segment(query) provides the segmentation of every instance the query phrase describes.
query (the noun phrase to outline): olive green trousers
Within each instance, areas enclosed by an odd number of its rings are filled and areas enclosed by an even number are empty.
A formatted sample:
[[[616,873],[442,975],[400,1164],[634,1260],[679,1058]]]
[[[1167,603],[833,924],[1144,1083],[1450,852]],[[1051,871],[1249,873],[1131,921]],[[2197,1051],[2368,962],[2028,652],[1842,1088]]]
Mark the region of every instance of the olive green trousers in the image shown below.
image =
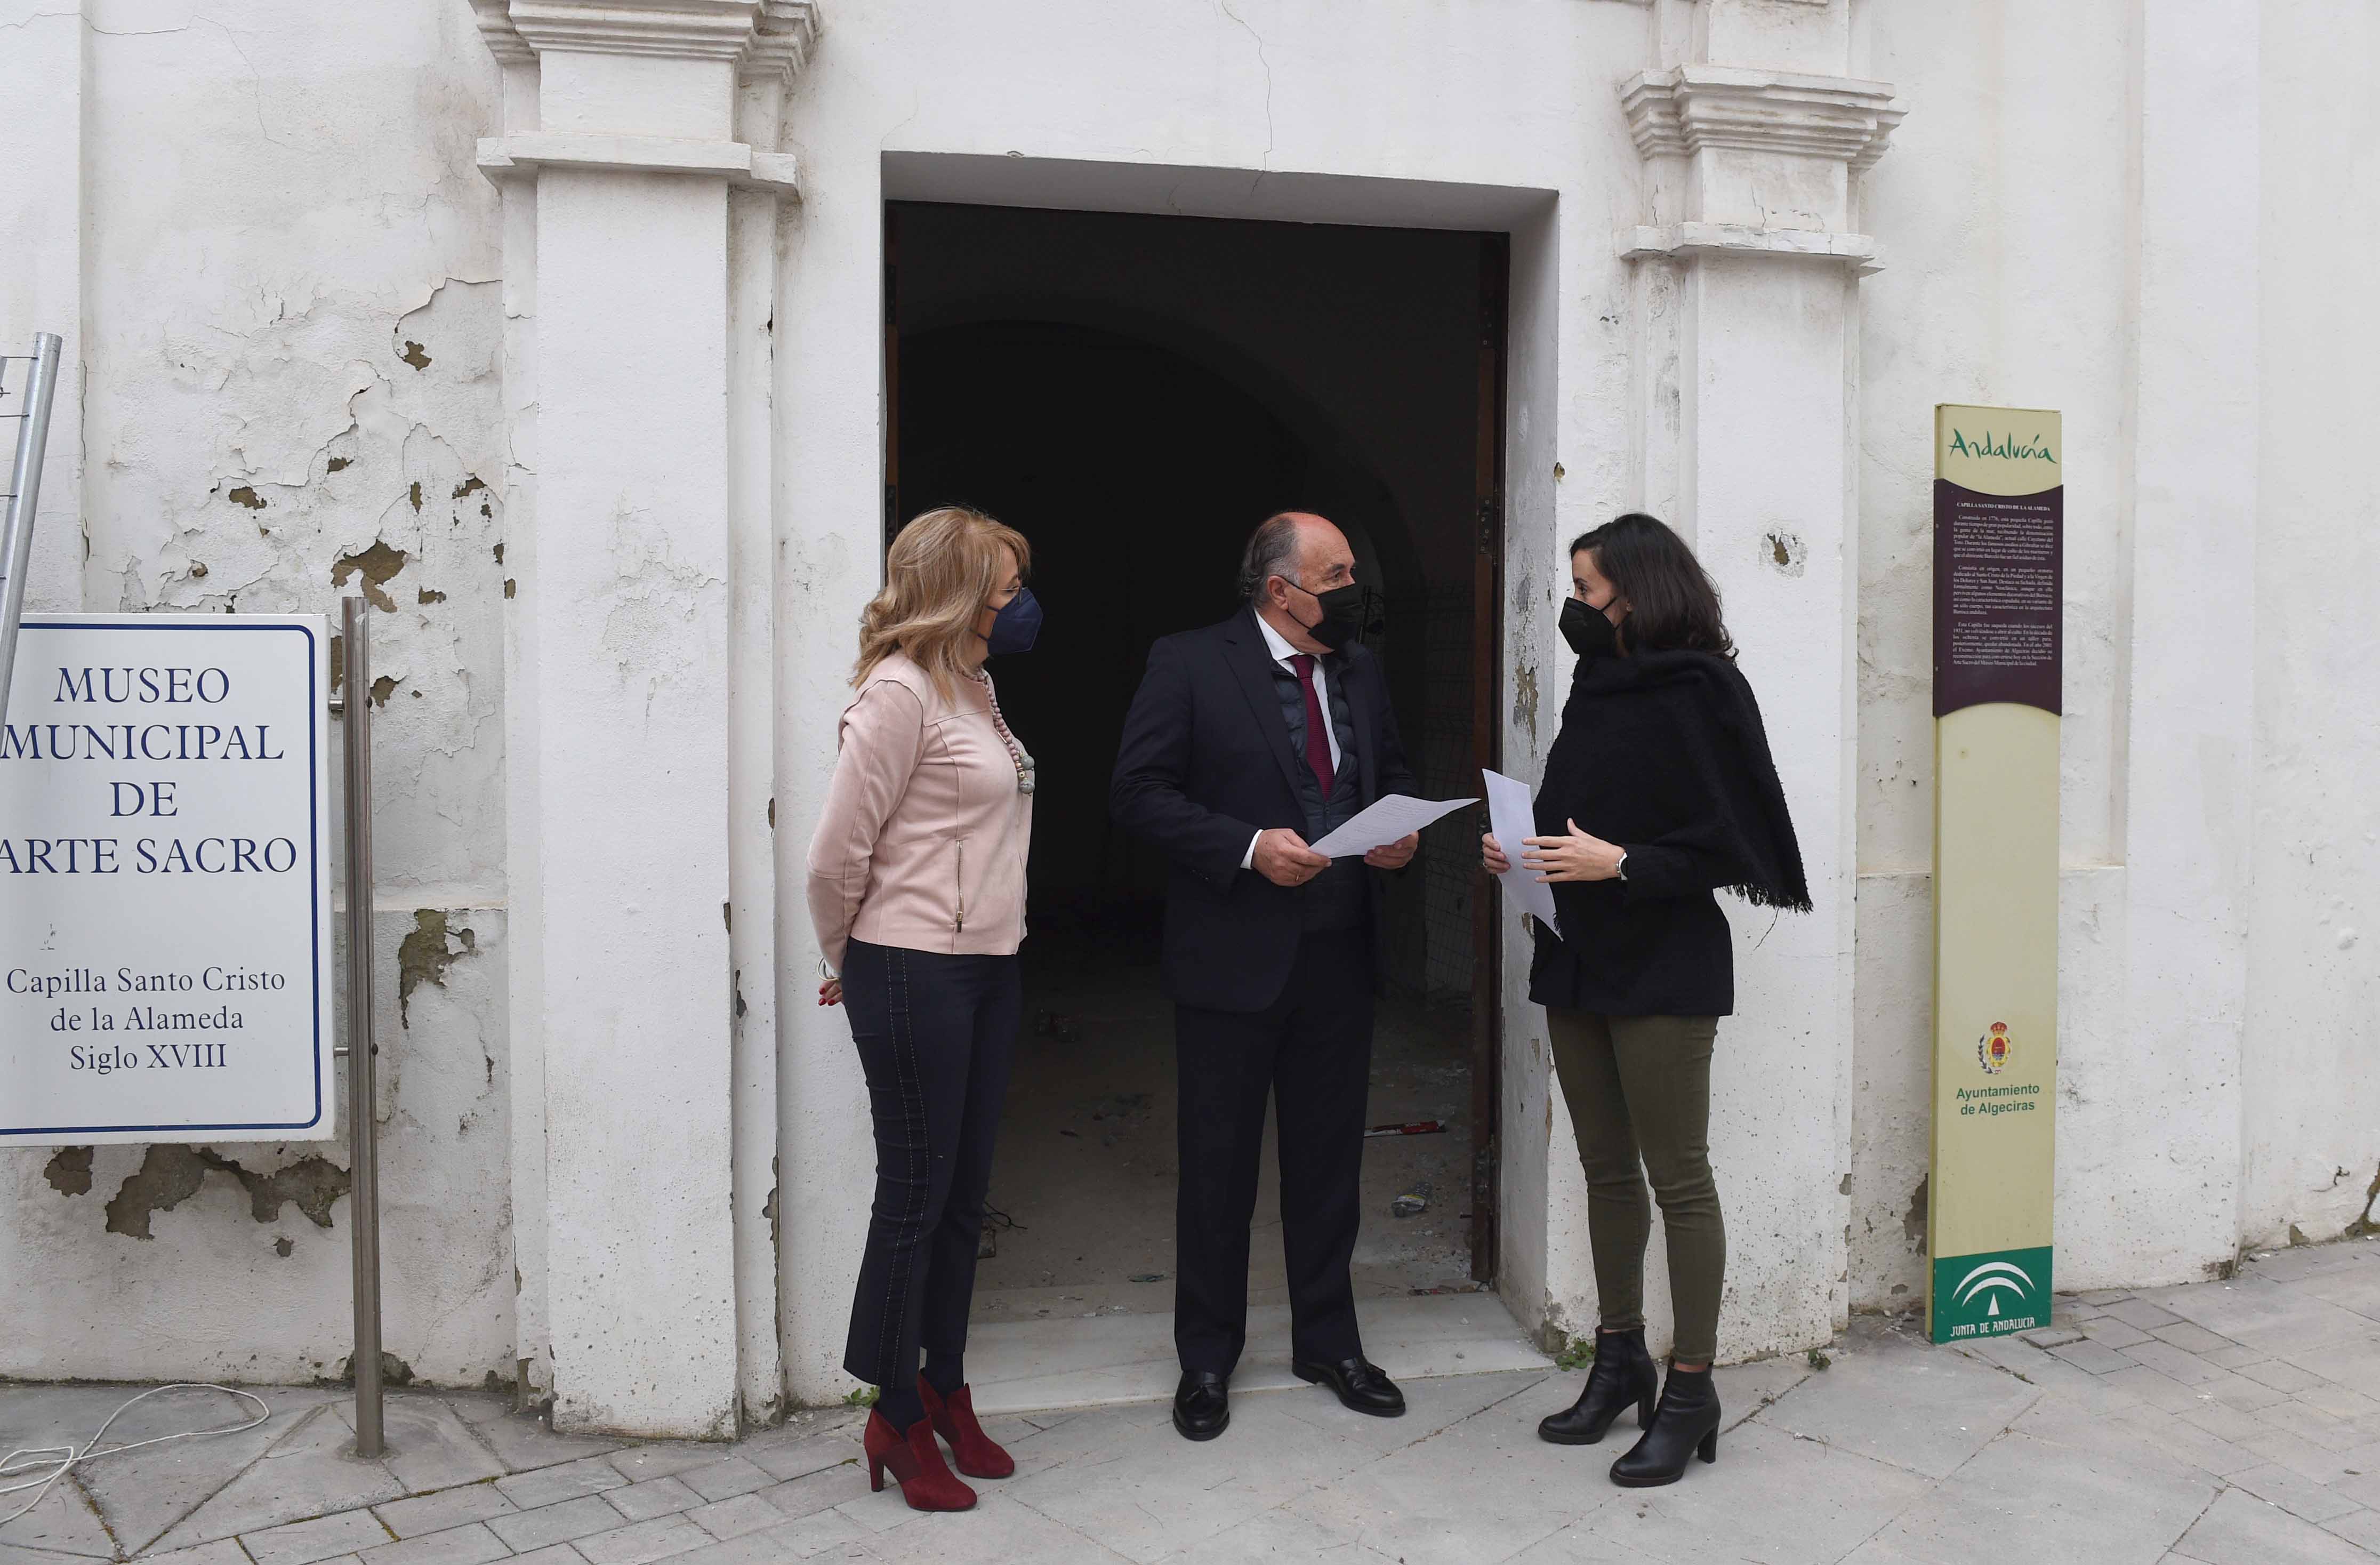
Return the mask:
[[[1643,1274],[1651,1220],[1645,1174],[1662,1214],[1675,1318],[1674,1358],[1692,1365],[1714,1358],[1726,1256],[1724,1223],[1708,1155],[1709,1075],[1718,1022],[1715,1017],[1613,1016],[1548,1008],[1547,1013],[1553,1056],[1588,1187],[1588,1219],[1602,1328],[1619,1330],[1644,1326]]]

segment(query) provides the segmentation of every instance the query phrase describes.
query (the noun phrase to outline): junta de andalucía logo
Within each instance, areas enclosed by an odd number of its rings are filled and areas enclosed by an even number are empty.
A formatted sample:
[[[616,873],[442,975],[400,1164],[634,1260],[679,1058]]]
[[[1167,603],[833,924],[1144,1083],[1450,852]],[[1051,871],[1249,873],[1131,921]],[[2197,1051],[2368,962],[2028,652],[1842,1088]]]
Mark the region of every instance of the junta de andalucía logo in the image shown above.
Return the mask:
[[[1996,436],[1987,430],[1979,440],[1970,440],[1954,428],[1953,437],[1949,448],[1950,452],[1973,457],[1996,457],[2013,460],[2040,460],[2058,466],[2057,459],[2048,445],[2028,438],[2022,440],[2012,434]]]

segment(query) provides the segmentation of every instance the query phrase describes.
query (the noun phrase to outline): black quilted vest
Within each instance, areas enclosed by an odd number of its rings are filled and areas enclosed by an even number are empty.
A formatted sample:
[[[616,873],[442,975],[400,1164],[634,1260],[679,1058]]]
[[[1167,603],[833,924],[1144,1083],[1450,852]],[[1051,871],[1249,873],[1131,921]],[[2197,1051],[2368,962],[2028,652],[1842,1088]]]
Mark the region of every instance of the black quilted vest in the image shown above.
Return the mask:
[[[1340,758],[1330,796],[1323,798],[1318,778],[1305,762],[1306,710],[1303,685],[1294,673],[1278,662],[1271,664],[1274,684],[1288,727],[1306,842],[1313,843],[1360,812],[1360,761],[1351,708],[1346,692],[1343,661],[1334,658],[1322,661],[1332,731],[1339,742]],[[1334,859],[1330,867],[1296,891],[1302,905],[1302,928],[1308,933],[1362,928],[1367,916],[1368,878],[1360,855]]]

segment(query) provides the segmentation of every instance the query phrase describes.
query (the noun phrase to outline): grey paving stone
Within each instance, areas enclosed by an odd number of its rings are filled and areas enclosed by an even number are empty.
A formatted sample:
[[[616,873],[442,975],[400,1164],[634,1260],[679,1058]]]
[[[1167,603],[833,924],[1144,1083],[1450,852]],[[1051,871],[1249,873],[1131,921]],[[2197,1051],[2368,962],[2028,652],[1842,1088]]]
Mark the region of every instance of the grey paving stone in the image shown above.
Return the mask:
[[[484,1523],[474,1523],[380,1546],[360,1553],[361,1565],[483,1565],[507,1557],[511,1552]]]
[[[1289,1561],[1347,1561],[1349,1565],[1368,1565],[1384,1558],[1361,1549],[1351,1535],[1307,1517],[1275,1509],[1203,1540],[1171,1561],[1167,1565],[1282,1565]],[[1512,1559],[1509,1565],[1567,1565],[1572,1556],[1553,1547],[1566,1535],[1559,1533]]]
[[[507,1469],[451,1407],[436,1397],[415,1394],[389,1397],[384,1406],[386,1465],[411,1494],[433,1491],[505,1475]],[[351,1410],[343,1404],[340,1411],[351,1415]]]
[[[353,1435],[328,1407],[320,1407],[261,1460],[252,1463],[158,1540],[155,1548],[170,1549],[221,1537],[254,1532],[314,1516],[352,1510],[402,1497],[405,1486],[380,1462],[358,1461],[352,1453]]]
[[[2293,1434],[2327,1451],[2344,1452],[2367,1443],[2370,1438],[2347,1422],[2334,1417],[2294,1398],[2260,1411],[2256,1415],[2276,1429]]]
[[[239,1540],[256,1565],[306,1565],[390,1542],[394,1535],[368,1510],[330,1515],[247,1535]]]
[[[2239,1349],[2241,1345],[2188,1321],[2179,1321],[2171,1325],[2156,1328],[2152,1334],[2165,1341],[2193,1354],[2207,1355]]]
[[[686,1512],[687,1518],[715,1538],[726,1540],[782,1524],[788,1516],[755,1493],[747,1493],[705,1505]]]
[[[2268,1359],[2263,1362],[2238,1367],[2237,1373],[2284,1393],[2293,1393],[2315,1385],[2325,1383],[2324,1377],[2281,1359]]]
[[[1718,1465],[1696,1470],[1674,1487],[1607,1500],[1567,1531],[1578,1547],[1563,1551],[1575,1559],[1611,1558],[1586,1546],[1614,1546],[1657,1561],[1762,1560],[1776,1565],[1828,1565],[1926,1494],[1932,1486],[1921,1475],[1787,1434],[1759,1420],[1720,1439]],[[1390,1559],[1408,1553],[1402,1537],[1387,1528],[1370,1546]],[[1577,1476],[1604,1486],[1599,1462]]]
[[[376,1506],[377,1514],[395,1537],[405,1538],[516,1512],[516,1507],[493,1484],[482,1482]]]
[[[2103,1375],[2136,1367],[2135,1362],[2124,1356],[2115,1349],[2093,1339],[2047,1350],[2058,1359],[2095,1374]]]
[[[2206,1328],[2240,1343],[2292,1354],[2372,1334],[2373,1320],[2291,1287],[2253,1279],[2156,1291],[2157,1304]]]
[[[702,1497],[674,1476],[649,1479],[606,1492],[601,1497],[616,1510],[625,1520],[641,1522],[690,1510],[704,1503]]]
[[[2360,1509],[2323,1523],[2325,1529],[2365,1550],[2372,1558],[2380,1559],[2380,1513],[2367,1509]]]
[[[496,1486],[510,1501],[524,1510],[539,1509],[566,1499],[626,1486],[628,1480],[600,1457],[591,1457],[556,1466],[515,1474],[497,1481]]]
[[[2273,1565],[2279,1560],[2297,1565],[2370,1565],[2370,1557],[2347,1539],[2321,1528],[2242,1488],[2222,1494],[2175,1547],[2177,1553],[2205,1565]]]
[[[2082,1292],[2077,1295],[2086,1304],[2104,1309],[2130,1299],[2132,1295],[2127,1290],[2098,1290]]]
[[[87,1496],[74,1481],[85,1469],[79,1469],[55,1484],[30,1513],[0,1527],[0,1546],[108,1560],[115,1558],[116,1546]],[[0,1510],[13,1510],[24,1505],[33,1497],[30,1490],[0,1498]],[[47,1476],[46,1467],[12,1477],[11,1482],[32,1482]],[[8,1448],[0,1445],[0,1456],[6,1455]]]
[[[815,1559],[826,1561],[856,1560],[874,1565],[879,1557],[868,1553],[863,1541],[872,1536],[869,1530],[859,1525],[841,1510],[827,1510],[788,1522],[766,1532],[709,1547],[720,1550],[760,1540],[783,1552],[773,1558]]]
[[[333,1393],[309,1389],[257,1389],[257,1393],[275,1411],[268,1423],[254,1431],[172,1443],[107,1459],[79,1469],[75,1478],[93,1501],[119,1546],[135,1555],[186,1547],[182,1539],[166,1546],[160,1538],[333,1399]],[[177,1393],[141,1402],[109,1430],[109,1439],[140,1440],[212,1420],[226,1423],[241,1422],[254,1411],[237,1399]],[[19,1445],[89,1439],[100,1421],[129,1396],[133,1389],[75,1387],[59,1389],[87,1394],[91,1403],[104,1402],[86,1427],[55,1423],[35,1431],[13,1430],[0,1436],[0,1453]],[[0,1420],[24,1392],[46,1388],[0,1387]]]
[[[2293,1400],[2315,1408],[2343,1421],[2353,1422],[2380,1419],[2380,1399],[2374,1399],[2350,1388],[2325,1381],[2293,1393]],[[2380,1439],[2380,1428],[2363,1437],[2366,1440]]]
[[[2179,1414],[2180,1419],[2231,1443],[2271,1433],[2274,1427],[2255,1413],[2211,1400],[2199,1407]]]
[[[2039,1388],[1929,1345],[1878,1343],[1864,1352],[1846,1355],[1760,1416],[1760,1423],[1933,1477],[1948,1476],[2000,1433],[2041,1393]]]
[[[2084,1340],[2084,1333],[2073,1325],[2060,1325],[2019,1334],[2022,1339],[2036,1348],[2045,1349],[2065,1345]]]
[[[224,1539],[181,1550],[140,1557],[141,1565],[249,1565],[249,1558],[236,1539]],[[36,1555],[30,1550],[19,1551],[0,1547],[0,1565],[20,1565],[12,1556],[23,1555],[21,1565],[39,1565],[72,1558],[47,1554]]]
[[[857,1441],[837,1435],[825,1435],[778,1443],[747,1442],[736,1448],[736,1454],[780,1481],[795,1479],[857,1458],[862,1452]]]
[[[2153,1340],[2120,1350],[2125,1356],[2159,1372],[2186,1386],[2199,1386],[2216,1381],[2225,1374],[2192,1353],[2163,1341]]]
[[[2218,1351],[2207,1353],[2202,1355],[2211,1364],[2235,1373],[2243,1373],[2252,1366],[2270,1362],[2269,1356],[2260,1350],[2240,1345],[2234,1345]]]
[[[2106,1306],[2108,1316],[2144,1330],[2153,1330],[2156,1328],[2173,1323],[2180,1318],[2164,1308],[2144,1299],[2136,1297]]]
[[[2349,1481],[2351,1471],[2362,1470],[2362,1458],[2349,1453],[2331,1450],[2292,1431],[2275,1429],[2271,1434],[2240,1443],[2246,1449],[2255,1450],[2281,1465],[2288,1466],[2317,1483],[2328,1486]]]
[[[2234,1375],[2226,1380],[2200,1388],[2217,1401],[2244,1411],[2255,1412],[2287,1400],[2287,1395],[2243,1375]]]
[[[2139,1400],[2174,1413],[2189,1412],[2202,1405],[2204,1399],[2195,1391],[2158,1371],[2138,1364],[2129,1368],[2101,1377],[2105,1382],[2126,1391]]]
[[[568,1544],[555,1544],[516,1556],[507,1565],[585,1565],[584,1559]]]
[[[455,1391],[443,1391],[439,1394],[466,1424],[475,1425],[486,1424],[516,1411],[514,1400],[509,1396]]]
[[[1246,1442],[1247,1454],[1231,1458],[1232,1482],[1220,1484],[1210,1463],[1184,1458],[1184,1442],[1150,1409],[1103,1409],[1067,1427],[1080,1438],[1051,1450],[1074,1452],[1024,1469],[997,1491],[1133,1560],[1154,1561],[1360,1469],[1392,1473],[1413,1446],[1381,1454],[1372,1441],[1381,1431],[1356,1427],[1404,1422],[1352,1417],[1332,1400],[1329,1405],[1348,1438],[1310,1419],[1315,1401],[1300,1390],[1234,1397],[1229,1440]],[[1512,1432],[1525,1425],[1534,1442],[1534,1416],[1460,1419],[1427,1442],[1450,1471],[1476,1459],[1487,1447],[1518,1444]],[[886,1495],[845,1507],[863,1526],[882,1511],[874,1502]],[[1537,1459],[1513,1452],[1515,1474],[1538,1474]],[[1570,1518],[1561,1516],[1511,1544],[1515,1549]]]
[[[622,1524],[619,1513],[602,1501],[601,1495],[585,1495],[516,1514],[491,1519],[486,1524],[513,1550],[524,1552],[614,1528]]]
[[[2361,1263],[2314,1273],[2294,1285],[2308,1292],[2373,1319],[2380,1320],[2380,1260],[2368,1260]]]
[[[723,1444],[698,1442],[659,1442],[629,1445],[610,1454],[608,1461],[632,1483],[665,1477],[718,1461],[729,1454],[731,1448]]]
[[[864,1467],[851,1465],[824,1469],[756,1492],[757,1496],[788,1518],[798,1518],[840,1505],[868,1492],[868,1480]]]
[[[774,1475],[742,1456],[724,1456],[710,1463],[681,1472],[676,1478],[706,1500],[719,1500],[750,1493],[778,1481]]]
[[[555,1433],[534,1414],[512,1413],[473,1425],[474,1433],[485,1442],[507,1470],[516,1473],[550,1467],[617,1450],[621,1442],[608,1438]]]
[[[2360,1509],[2355,1503],[2291,1468],[2277,1462],[2232,1475],[2229,1481],[2237,1487],[2309,1522],[2318,1523]]]
[[[712,1544],[715,1539],[681,1515],[671,1514],[574,1539],[573,1546],[591,1565],[639,1565]]]
[[[2219,1482],[2210,1475],[2143,1459],[2137,1452],[2058,1444],[2019,1432],[1993,1441],[1950,1482],[1939,1484],[1876,1535],[1876,1544],[1928,1565],[2005,1565],[2011,1560],[2072,1561],[2079,1565],[2147,1565],[2200,1516],[2219,1491]]]
[[[2151,1334],[2112,1316],[2103,1316],[2084,1324],[2081,1328],[2084,1336],[2111,1349],[2120,1349],[2151,1340]]]

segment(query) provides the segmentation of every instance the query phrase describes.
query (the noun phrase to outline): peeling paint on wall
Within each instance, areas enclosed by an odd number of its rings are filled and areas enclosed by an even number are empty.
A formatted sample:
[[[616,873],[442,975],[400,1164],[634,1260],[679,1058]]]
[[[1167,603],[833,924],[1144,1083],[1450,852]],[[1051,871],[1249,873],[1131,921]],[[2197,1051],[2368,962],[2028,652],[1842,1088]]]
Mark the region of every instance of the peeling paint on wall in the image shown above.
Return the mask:
[[[92,1185],[92,1146],[63,1147],[52,1157],[43,1171],[46,1182],[55,1190],[66,1196],[77,1196],[88,1193]]]
[[[175,1144],[150,1146],[139,1171],[128,1177],[104,1207],[106,1231],[145,1241],[153,1239],[152,1218],[155,1213],[171,1210],[198,1193],[210,1171],[232,1175],[249,1195],[252,1218],[260,1223],[278,1220],[283,1205],[294,1203],[316,1226],[330,1228],[332,1205],[349,1189],[349,1172],[319,1157],[307,1157],[269,1174],[258,1174],[206,1147]]]
[[[450,928],[447,913],[434,909],[418,909],[415,914],[415,928],[400,943],[398,953],[400,1014],[402,1023],[409,1028],[409,998],[424,980],[443,989],[449,966],[476,951],[477,936],[469,927]]]
[[[386,613],[395,613],[397,603],[382,588],[403,569],[407,557],[405,552],[377,540],[368,549],[335,559],[331,569],[331,582],[334,588],[346,585],[350,576],[361,575],[360,591],[373,606]]]

